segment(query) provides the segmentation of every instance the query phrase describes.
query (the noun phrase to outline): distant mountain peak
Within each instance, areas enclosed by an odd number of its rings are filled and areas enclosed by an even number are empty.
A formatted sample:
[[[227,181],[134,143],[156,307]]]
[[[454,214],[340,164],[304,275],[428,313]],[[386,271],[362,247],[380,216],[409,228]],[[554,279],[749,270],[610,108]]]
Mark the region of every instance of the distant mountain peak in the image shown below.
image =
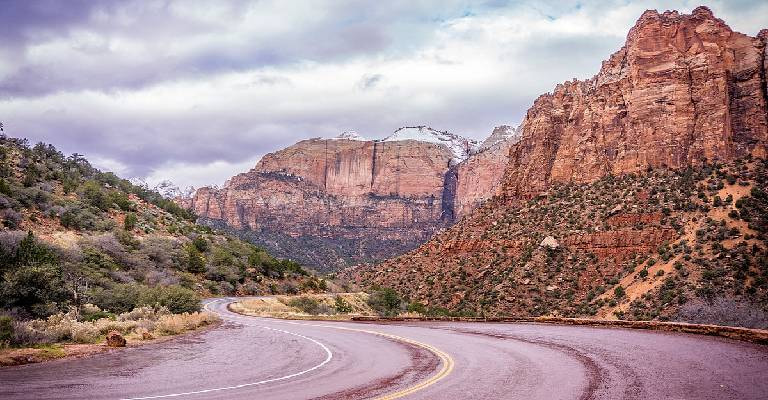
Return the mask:
[[[487,138],[478,146],[477,151],[478,152],[484,151],[499,144],[499,143],[512,141],[512,145],[521,139],[522,133],[521,127],[515,127],[508,125],[501,125],[496,127],[495,127],[491,135]]]

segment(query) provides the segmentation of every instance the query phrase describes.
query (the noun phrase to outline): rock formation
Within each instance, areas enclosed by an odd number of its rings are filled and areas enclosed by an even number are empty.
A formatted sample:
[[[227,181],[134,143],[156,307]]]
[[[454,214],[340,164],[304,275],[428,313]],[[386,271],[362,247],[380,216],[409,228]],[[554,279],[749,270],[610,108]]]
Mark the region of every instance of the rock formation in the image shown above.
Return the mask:
[[[506,167],[508,163],[508,156],[511,146],[520,140],[520,130],[505,125],[495,128],[491,136],[484,141],[473,155],[456,167],[456,177],[455,216],[460,218],[469,214],[486,200],[495,195],[499,192]]]
[[[766,183],[768,135],[766,29],[755,38],[735,32],[703,6],[690,13],[646,11],[628,34],[626,45],[604,62],[599,73],[590,80],[566,82],[536,100],[521,124],[522,138],[510,147],[499,193],[458,223],[411,252],[381,264],[347,270],[343,275],[360,283],[390,287],[430,307],[442,307],[461,312],[484,312],[544,315],[552,313],[576,316],[633,314],[634,318],[670,317],[674,309],[692,296],[741,296],[746,289],[751,301],[768,305],[768,285],[750,283],[749,273],[767,273],[762,254],[766,254],[766,228],[748,214],[735,209],[751,202],[768,205]],[[471,159],[458,167],[457,201],[476,205],[472,193],[485,191],[461,175],[482,176],[484,165],[473,169]],[[544,239],[559,246],[540,246]],[[754,255],[743,254],[750,245]],[[692,256],[692,245],[700,249]]]
[[[764,157],[768,140],[768,125],[766,101],[765,33],[755,38],[733,31],[706,7],[699,7],[690,15],[681,15],[674,11],[664,12],[646,11],[629,32],[625,46],[604,62],[599,73],[589,80],[566,82],[557,86],[553,92],[540,96],[529,110],[522,124],[523,138],[512,150],[503,188],[510,198],[529,197],[544,190],[552,182],[591,182],[604,175],[637,172],[650,167],[678,168],[711,160],[728,161],[747,154]]]
[[[293,258],[321,270],[329,270],[354,263],[382,259],[401,254],[424,242],[437,230],[453,223],[457,204],[464,214],[500,184],[508,147],[503,147],[507,137],[497,135],[494,145],[478,154],[468,168],[461,163],[475,150],[476,143],[456,135],[419,126],[401,128],[383,140],[369,141],[353,132],[346,132],[336,138],[305,140],[287,148],[267,155],[250,171],[233,177],[221,189],[201,188],[190,198],[179,200],[182,205],[193,210],[205,223],[234,231],[280,255]],[[470,204],[457,199],[457,189],[473,198]]]

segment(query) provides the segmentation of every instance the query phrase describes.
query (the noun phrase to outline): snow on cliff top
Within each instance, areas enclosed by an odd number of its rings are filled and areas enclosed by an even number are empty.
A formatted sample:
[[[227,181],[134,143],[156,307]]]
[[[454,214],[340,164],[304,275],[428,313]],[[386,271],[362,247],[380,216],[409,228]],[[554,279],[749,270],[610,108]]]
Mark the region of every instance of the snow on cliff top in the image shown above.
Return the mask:
[[[466,159],[477,145],[477,142],[446,131],[438,131],[426,126],[416,126],[414,127],[403,127],[398,129],[391,135],[382,140],[385,141],[397,141],[412,140],[440,144],[444,145],[453,153],[454,157],[458,162]]]
[[[522,131],[521,127],[515,128],[508,125],[502,125],[495,128],[490,136],[486,139],[478,146],[477,151],[480,152],[488,149],[500,143],[509,141],[513,144],[519,141],[521,137]]]
[[[339,135],[332,139],[339,140],[343,139],[347,140],[368,141],[368,139],[358,134],[357,132],[353,131],[344,131]]]

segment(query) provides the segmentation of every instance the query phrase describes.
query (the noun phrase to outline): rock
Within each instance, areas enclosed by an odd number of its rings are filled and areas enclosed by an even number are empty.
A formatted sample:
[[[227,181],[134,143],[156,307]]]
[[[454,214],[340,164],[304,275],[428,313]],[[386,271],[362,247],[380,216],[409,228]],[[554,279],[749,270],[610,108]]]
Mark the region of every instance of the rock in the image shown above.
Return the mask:
[[[494,129],[491,135],[481,146],[479,151],[460,164],[456,168],[457,183],[454,209],[457,219],[469,214],[486,200],[500,192],[511,146],[519,140],[519,131],[507,126],[501,126]]]
[[[126,341],[120,333],[116,331],[110,331],[106,337],[106,342],[107,346],[112,347],[126,347]]]
[[[559,287],[555,285],[549,285],[544,289],[549,292],[554,291],[558,289],[559,289]]]
[[[542,247],[546,247],[553,250],[558,248],[559,247],[559,243],[558,242],[555,238],[551,236],[546,236],[542,241],[539,246]]]
[[[206,187],[197,190],[191,198],[176,199],[179,204],[193,211],[207,224],[236,231],[280,257],[289,257],[309,266],[330,269],[399,255],[419,245],[491,196],[500,187],[511,139],[507,130],[494,131],[494,143],[482,152],[470,155],[474,142],[450,133],[436,131],[426,127],[400,128],[384,141],[372,141],[349,133],[333,139],[309,139],[263,157],[251,171],[231,177],[221,189]]]
[[[646,211],[646,203],[663,201],[666,196],[652,195],[650,189],[672,191],[680,182],[670,170],[682,169],[716,161],[727,163],[747,155],[764,159],[768,138],[765,70],[768,29],[757,39],[735,32],[703,8],[692,14],[645,12],[627,37],[626,45],[603,64],[599,73],[590,80],[566,82],[536,99],[521,125],[522,138],[509,146],[509,157],[497,196],[487,197],[485,203],[419,248],[400,257],[346,275],[357,284],[396,287],[409,298],[447,308],[464,306],[451,297],[459,286],[477,287],[476,292],[497,300],[480,303],[499,313],[528,313],[542,298],[537,282],[568,282],[576,288],[570,297],[548,296],[544,300],[553,301],[565,309],[588,298],[607,276],[619,278],[630,276],[625,270],[632,257],[656,253],[662,244],[675,242],[685,236],[673,225],[677,216],[683,221],[700,211],[670,209],[676,217],[669,220],[657,206]],[[473,204],[473,190],[481,185],[471,183],[472,176],[483,174],[484,166],[473,167],[472,157],[457,167],[457,215],[462,215],[461,204]],[[539,242],[542,248],[564,248],[563,255],[534,250],[541,232],[552,235]],[[631,173],[632,177],[586,185],[608,175],[619,176]],[[411,265],[419,265],[428,281],[407,273]],[[479,266],[493,264],[488,274],[479,273]],[[499,282],[518,282],[492,292]],[[492,186],[489,174],[482,184]],[[552,183],[565,183],[552,191]],[[414,288],[424,282],[423,290]]]
[[[647,11],[630,31],[625,46],[604,62],[598,74],[586,81],[570,81],[556,86],[553,92],[540,96],[528,111],[522,125],[522,139],[510,148],[510,161],[506,168],[503,189],[510,200],[533,197],[554,182],[589,183],[609,173],[616,175],[643,171],[649,168],[680,168],[714,160],[725,162],[748,155],[765,157],[768,134],[765,88],[765,41],[732,31],[722,20],[716,18],[707,10],[702,9],[690,15]]]

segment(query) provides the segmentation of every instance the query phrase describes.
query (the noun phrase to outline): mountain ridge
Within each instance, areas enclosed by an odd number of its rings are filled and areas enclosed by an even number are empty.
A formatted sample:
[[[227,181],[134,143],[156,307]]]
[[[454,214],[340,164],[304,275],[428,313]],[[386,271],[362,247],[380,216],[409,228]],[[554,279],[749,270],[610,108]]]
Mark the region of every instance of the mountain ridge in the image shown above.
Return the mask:
[[[536,99],[522,123],[522,139],[511,146],[500,192],[458,223],[411,252],[377,265],[348,270],[343,275],[362,284],[390,287],[428,306],[464,312],[583,316],[642,319],[675,318],[693,303],[701,310],[710,310],[720,297],[729,306],[715,311],[765,310],[768,305],[766,278],[766,191],[766,148],[768,141],[766,29],[755,38],[733,31],[704,6],[687,13],[646,11],[630,31],[625,45],[602,64],[600,72],[586,81],[568,81]]]

